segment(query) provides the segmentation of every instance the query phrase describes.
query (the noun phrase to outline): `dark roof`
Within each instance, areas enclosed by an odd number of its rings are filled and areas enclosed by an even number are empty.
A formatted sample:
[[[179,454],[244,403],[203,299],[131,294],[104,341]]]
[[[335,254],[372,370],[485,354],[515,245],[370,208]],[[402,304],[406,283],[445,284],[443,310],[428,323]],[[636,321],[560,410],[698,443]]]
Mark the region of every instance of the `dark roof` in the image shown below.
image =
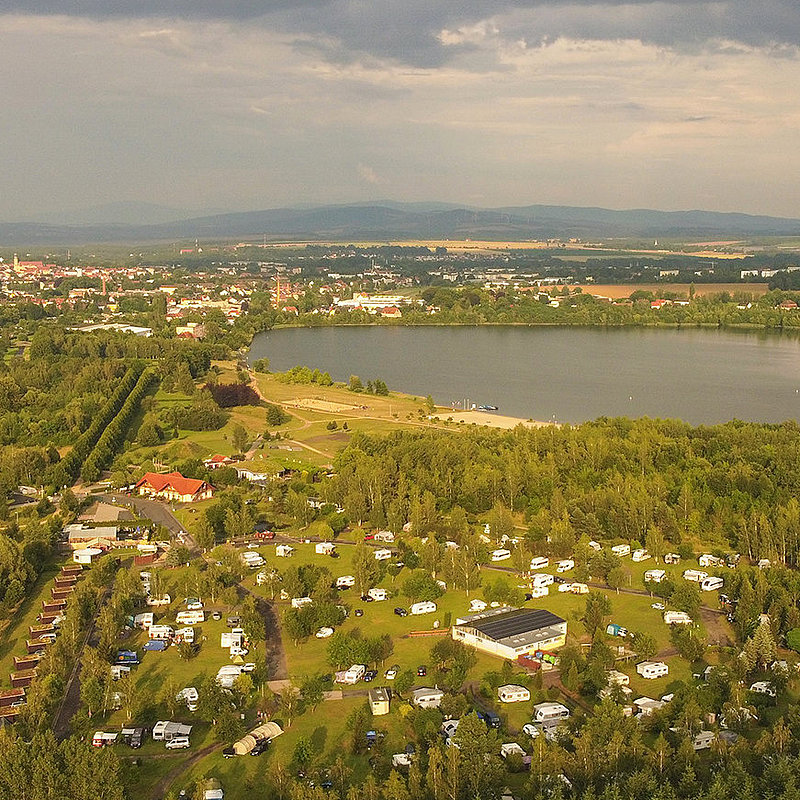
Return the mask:
[[[504,613],[473,621],[467,624],[491,639],[500,640],[564,623],[564,620],[551,612],[543,609],[516,609]]]

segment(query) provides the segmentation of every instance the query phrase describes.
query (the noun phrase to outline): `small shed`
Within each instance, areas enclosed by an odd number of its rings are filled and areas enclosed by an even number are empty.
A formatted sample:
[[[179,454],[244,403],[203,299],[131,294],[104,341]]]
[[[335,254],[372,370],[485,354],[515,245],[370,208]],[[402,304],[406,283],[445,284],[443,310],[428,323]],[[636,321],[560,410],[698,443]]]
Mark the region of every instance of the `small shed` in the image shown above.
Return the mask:
[[[389,713],[390,707],[390,697],[389,690],[383,687],[370,689],[368,693],[370,705],[373,716],[385,715]]]

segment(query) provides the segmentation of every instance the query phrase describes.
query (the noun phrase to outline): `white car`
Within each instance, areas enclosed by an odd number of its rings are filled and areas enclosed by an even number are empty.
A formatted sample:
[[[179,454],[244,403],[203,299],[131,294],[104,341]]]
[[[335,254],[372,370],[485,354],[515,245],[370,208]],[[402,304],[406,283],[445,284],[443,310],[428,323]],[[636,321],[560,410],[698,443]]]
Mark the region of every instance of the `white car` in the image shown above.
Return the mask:
[[[322,627],[316,632],[315,637],[321,639],[328,638],[333,635],[334,629],[330,627]]]
[[[396,678],[397,674],[397,670],[393,668],[391,668],[386,671],[384,676],[386,680],[393,680]]]
[[[190,741],[188,736],[177,736],[167,741],[165,744],[166,749],[185,749],[190,747]]]
[[[523,726],[522,732],[533,738],[539,737],[541,731],[539,727],[530,723],[528,723]]]
[[[203,610],[205,605],[200,601],[196,601],[187,604],[187,610],[191,611],[198,610]]]
[[[658,602],[651,604],[651,608],[655,609],[656,610],[660,610],[660,611],[665,609],[665,605],[662,603]]]
[[[242,665],[242,671],[245,672],[252,672],[256,669],[256,664],[252,662],[249,662]]]

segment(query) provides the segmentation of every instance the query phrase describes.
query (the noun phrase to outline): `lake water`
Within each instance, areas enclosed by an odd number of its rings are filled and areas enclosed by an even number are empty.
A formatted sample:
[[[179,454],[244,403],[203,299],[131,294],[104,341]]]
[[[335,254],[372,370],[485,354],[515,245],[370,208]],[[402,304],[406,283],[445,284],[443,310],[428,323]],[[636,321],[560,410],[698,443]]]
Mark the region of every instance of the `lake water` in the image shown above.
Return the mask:
[[[432,395],[438,404],[468,403],[497,405],[501,414],[548,421],[579,422],[603,416],[640,416],[680,418],[694,424],[723,422],[734,418],[772,423],[800,416],[800,338],[771,333],[696,329],[624,329],[484,326],[480,327],[343,327],[283,329],[256,334],[249,359],[268,357],[271,370],[282,371],[299,364],[329,372],[335,380],[347,381],[355,373],[365,382],[380,377],[391,389],[421,396]]]

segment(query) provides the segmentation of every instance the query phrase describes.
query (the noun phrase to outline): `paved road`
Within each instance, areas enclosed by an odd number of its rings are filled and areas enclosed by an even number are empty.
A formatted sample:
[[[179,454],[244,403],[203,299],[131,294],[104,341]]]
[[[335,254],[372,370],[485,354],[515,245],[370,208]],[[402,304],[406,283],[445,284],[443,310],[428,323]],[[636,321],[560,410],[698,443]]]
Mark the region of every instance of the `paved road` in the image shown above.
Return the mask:
[[[139,515],[152,521],[166,528],[175,536],[184,530],[182,524],[171,512],[168,505],[161,502],[142,497],[125,495],[118,493],[107,493],[99,496],[105,501],[135,508]]]

